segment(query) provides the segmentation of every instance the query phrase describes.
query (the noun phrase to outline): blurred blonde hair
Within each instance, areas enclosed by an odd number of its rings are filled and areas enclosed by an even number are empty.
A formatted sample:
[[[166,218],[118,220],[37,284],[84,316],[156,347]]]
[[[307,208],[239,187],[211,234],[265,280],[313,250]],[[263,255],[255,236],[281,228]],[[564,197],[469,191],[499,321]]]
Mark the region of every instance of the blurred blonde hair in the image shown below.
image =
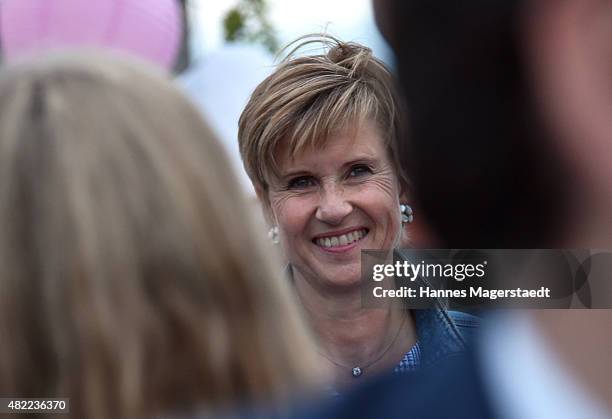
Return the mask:
[[[267,191],[270,183],[279,175],[275,153],[281,145],[294,156],[308,148],[322,148],[331,134],[340,129],[357,126],[366,119],[374,121],[381,133],[402,187],[407,189],[408,183],[398,161],[398,144],[403,139],[404,125],[401,101],[396,92],[395,80],[383,62],[374,57],[370,49],[357,43],[344,42],[325,34],[310,34],[299,38],[288,45],[285,49],[290,50],[274,72],[258,85],[252,94],[239,120],[239,146],[245,169],[257,189]],[[315,45],[321,54],[299,55],[306,47]]]
[[[140,417],[201,404],[210,409],[241,401],[279,401],[301,386],[316,381],[315,352],[285,283],[253,225],[238,184],[221,147],[196,110],[171,83],[140,63],[86,54],[49,57],[16,65],[0,73],[0,374],[0,394],[23,397],[70,397],[72,417],[103,418]]]

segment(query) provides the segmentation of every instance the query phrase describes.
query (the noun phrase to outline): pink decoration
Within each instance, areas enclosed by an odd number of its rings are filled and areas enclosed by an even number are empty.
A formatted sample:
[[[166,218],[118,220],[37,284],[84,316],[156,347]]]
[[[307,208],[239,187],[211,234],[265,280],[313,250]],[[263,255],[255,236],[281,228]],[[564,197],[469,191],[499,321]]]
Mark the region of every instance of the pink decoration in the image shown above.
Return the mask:
[[[180,11],[176,0],[0,0],[0,36],[3,58],[8,62],[20,56],[52,49],[79,47],[97,47],[110,48],[131,53],[170,69],[174,63],[179,50],[182,30]]]

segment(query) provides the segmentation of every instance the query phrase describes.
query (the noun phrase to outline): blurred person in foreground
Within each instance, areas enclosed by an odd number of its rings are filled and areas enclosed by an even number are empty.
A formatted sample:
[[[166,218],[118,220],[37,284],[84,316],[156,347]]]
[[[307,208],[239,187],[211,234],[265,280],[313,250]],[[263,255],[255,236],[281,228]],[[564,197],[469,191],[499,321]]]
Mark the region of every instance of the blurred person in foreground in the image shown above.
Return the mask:
[[[288,264],[286,271],[319,342],[320,363],[333,374],[336,391],[381,372],[407,373],[465,349],[466,334],[478,324],[477,319],[467,314],[446,311],[440,303],[435,310],[402,311],[391,305],[375,309],[363,307],[361,284],[361,250],[392,250],[407,242],[408,227],[414,217],[408,203],[408,184],[398,161],[397,142],[403,135],[401,105],[397,97],[394,80],[384,64],[373,56],[370,49],[355,43],[345,43],[328,36],[305,36],[294,42],[294,48],[271,75],[256,87],[240,119],[238,136],[242,158],[270,224],[272,241],[280,245]],[[324,53],[305,55],[298,54],[306,47],[320,47]]]
[[[0,385],[2,397],[69,397],[71,418],[141,418],[188,411],[210,412],[248,402],[280,403],[294,392],[317,381],[316,355],[285,282],[274,269],[265,245],[257,235],[236,180],[220,145],[194,108],[170,81],[138,62],[82,53],[56,56],[10,65],[0,73]]]
[[[378,22],[396,52],[402,89],[409,105],[410,132],[400,159],[413,174],[417,194],[431,224],[450,247],[557,247],[612,248],[612,2],[595,0],[472,1],[464,2],[429,0],[398,1],[380,0],[375,2]],[[537,310],[507,313],[484,328],[477,351],[421,374],[380,381],[352,394],[331,410],[315,412],[307,417],[351,418],[498,418],[507,419],[612,418],[612,310]],[[438,205],[442,196],[446,205]]]

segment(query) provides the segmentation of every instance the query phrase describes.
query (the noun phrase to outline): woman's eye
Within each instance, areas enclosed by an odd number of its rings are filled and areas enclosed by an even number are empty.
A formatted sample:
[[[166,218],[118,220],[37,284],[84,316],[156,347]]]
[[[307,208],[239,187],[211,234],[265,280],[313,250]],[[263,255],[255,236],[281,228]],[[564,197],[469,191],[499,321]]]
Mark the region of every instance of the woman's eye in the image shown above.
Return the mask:
[[[349,173],[349,177],[357,177],[372,173],[372,171],[368,166],[364,165],[357,165],[352,167]]]
[[[311,177],[303,176],[290,180],[288,186],[289,189],[305,189],[311,187],[315,185],[314,179]]]

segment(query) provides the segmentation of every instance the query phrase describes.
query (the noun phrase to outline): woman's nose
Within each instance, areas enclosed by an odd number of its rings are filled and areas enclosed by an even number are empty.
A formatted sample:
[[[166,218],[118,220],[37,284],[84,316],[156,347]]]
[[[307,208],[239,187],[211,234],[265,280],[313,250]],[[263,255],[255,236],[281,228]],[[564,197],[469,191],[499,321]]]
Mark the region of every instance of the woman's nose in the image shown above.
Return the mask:
[[[342,190],[335,187],[324,188],[324,189],[321,193],[321,199],[316,212],[316,218],[321,221],[329,224],[336,225],[341,224],[345,217],[350,214],[353,208],[350,202],[346,198]]]

